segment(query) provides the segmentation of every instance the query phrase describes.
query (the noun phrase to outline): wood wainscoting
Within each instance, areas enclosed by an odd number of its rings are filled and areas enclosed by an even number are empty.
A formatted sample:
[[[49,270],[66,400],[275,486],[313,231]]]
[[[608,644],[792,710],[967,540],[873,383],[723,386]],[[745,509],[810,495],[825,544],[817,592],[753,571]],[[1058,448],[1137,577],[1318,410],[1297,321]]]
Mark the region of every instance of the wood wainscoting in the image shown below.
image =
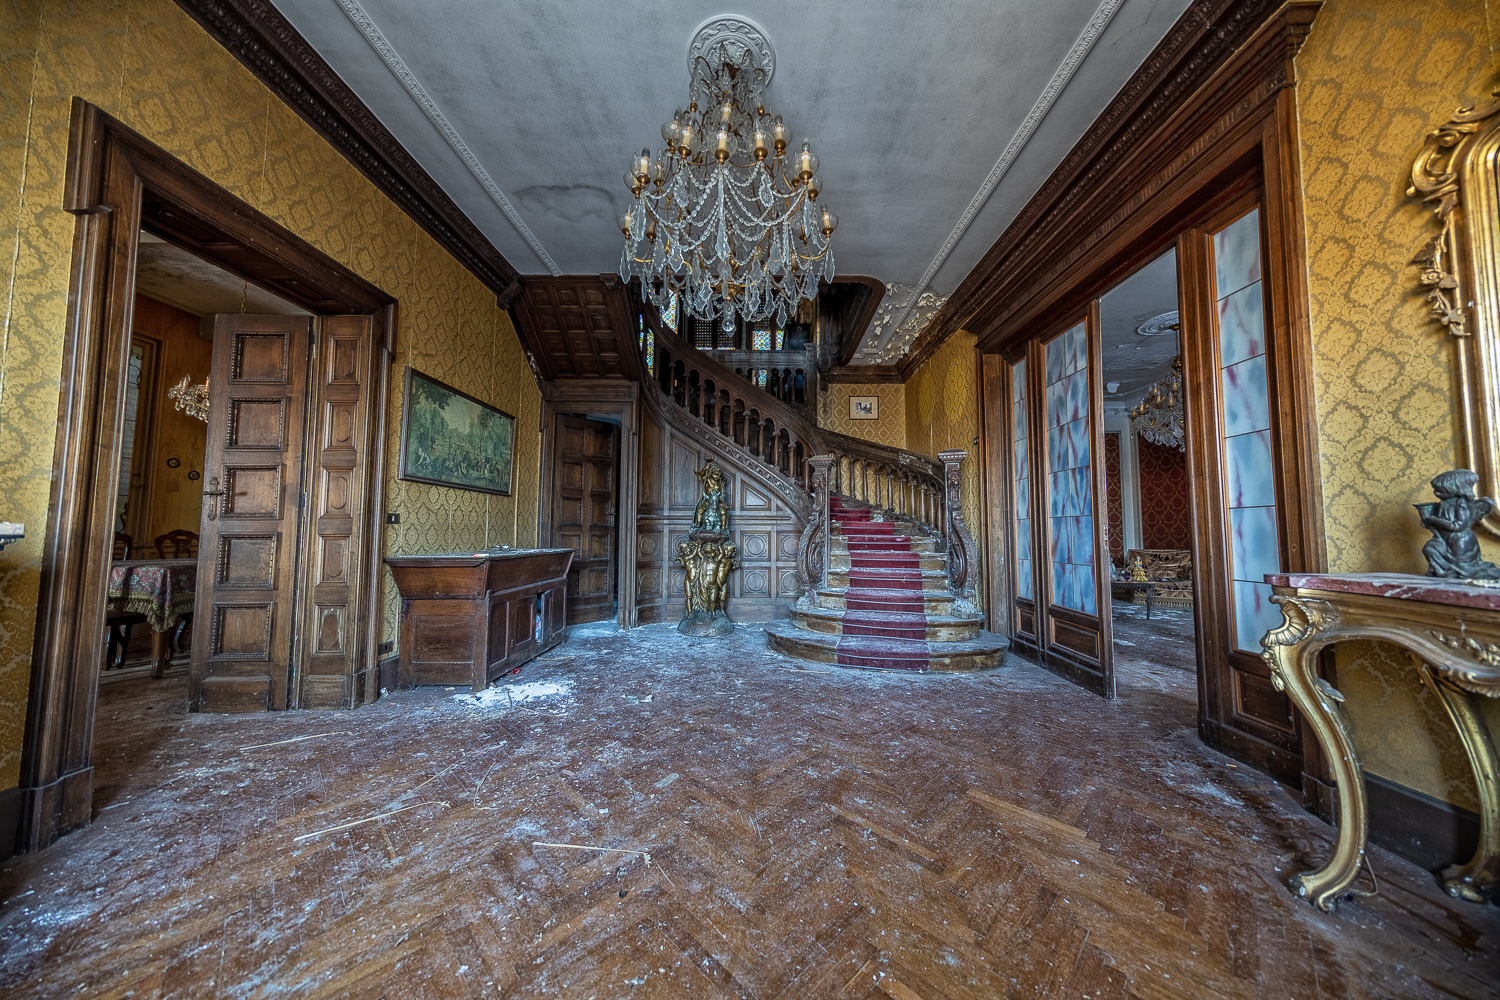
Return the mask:
[[[648,410],[641,429],[639,502],[635,544],[634,575],[639,624],[680,619],[685,613],[684,570],[676,560],[677,544],[686,539],[702,487],[695,474],[710,457],[726,471],[730,531],[739,553],[741,567],[729,575],[728,615],[738,622],[762,622],[785,616],[790,605],[800,596],[796,560],[803,523],[793,512],[741,468]]]

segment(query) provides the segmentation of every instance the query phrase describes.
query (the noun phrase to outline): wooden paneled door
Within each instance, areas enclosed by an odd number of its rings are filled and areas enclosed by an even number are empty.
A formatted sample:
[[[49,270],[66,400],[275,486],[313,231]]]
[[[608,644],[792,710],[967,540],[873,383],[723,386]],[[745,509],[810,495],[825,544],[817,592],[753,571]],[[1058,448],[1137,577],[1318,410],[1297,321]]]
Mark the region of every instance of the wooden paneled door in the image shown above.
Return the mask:
[[[1012,472],[1016,497],[1017,630],[1025,640],[1037,642],[1049,668],[1106,697],[1114,698],[1107,526],[1104,511],[1105,495],[1098,311],[1096,299],[1085,315],[1062,331],[1031,343],[1026,360],[1011,366],[1015,461]]]
[[[598,621],[615,617],[616,500],[619,429],[615,424],[562,413],[557,417],[553,512],[553,546],[573,548],[575,553],[568,579],[567,624]]]
[[[258,711],[288,708],[299,522],[302,504],[309,364],[314,321],[308,317],[221,315],[216,319],[197,582],[189,705],[196,709],[215,712]]]

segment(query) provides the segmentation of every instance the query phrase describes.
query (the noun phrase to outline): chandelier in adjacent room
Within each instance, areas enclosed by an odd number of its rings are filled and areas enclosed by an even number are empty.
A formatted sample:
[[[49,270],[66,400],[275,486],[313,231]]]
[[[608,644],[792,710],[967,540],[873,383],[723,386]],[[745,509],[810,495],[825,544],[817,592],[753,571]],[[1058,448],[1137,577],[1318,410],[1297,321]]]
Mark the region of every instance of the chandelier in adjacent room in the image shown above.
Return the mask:
[[[636,200],[618,222],[626,240],[619,271],[622,280],[640,276],[642,293],[665,312],[674,292],[689,314],[705,320],[720,320],[725,331],[734,331],[737,315],[749,323],[773,318],[779,327],[795,314],[799,301],[816,297],[819,281],[835,277],[831,238],[839,220],[819,203],[819,161],[805,141],[795,150],[791,129],[765,106],[764,90],[774,68],[774,55],[762,29],[742,17],[712,18],[698,29],[689,50],[691,73],[688,107],[661,128],[665,146],[654,158],[648,148],[632,159],[623,179]]]
[[[1130,412],[1132,426],[1140,437],[1159,445],[1185,451],[1183,375],[1180,355],[1173,360],[1169,373],[1149,389],[1141,403]]]

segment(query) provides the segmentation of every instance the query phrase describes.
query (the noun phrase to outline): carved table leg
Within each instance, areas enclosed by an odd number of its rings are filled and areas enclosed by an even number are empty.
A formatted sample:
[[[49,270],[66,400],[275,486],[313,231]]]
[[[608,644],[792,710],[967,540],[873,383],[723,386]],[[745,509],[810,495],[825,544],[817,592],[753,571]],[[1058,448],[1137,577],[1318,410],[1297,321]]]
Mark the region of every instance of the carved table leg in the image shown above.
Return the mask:
[[[1317,674],[1317,654],[1325,643],[1312,643],[1319,633],[1338,626],[1337,613],[1299,598],[1276,595],[1271,598],[1282,607],[1284,623],[1263,638],[1263,657],[1271,668],[1271,679],[1276,689],[1287,693],[1312,729],[1332,771],[1339,798],[1339,835],[1333,857],[1323,869],[1295,876],[1289,884],[1297,894],[1324,911],[1331,911],[1355,879],[1365,851],[1367,832],[1367,808],[1363,775],[1339,709],[1344,697]]]
[[[1472,701],[1473,696],[1444,677],[1436,674],[1427,663],[1421,662],[1420,672],[1424,681],[1442,703],[1455,726],[1465,747],[1475,779],[1481,804],[1481,825],[1479,842],[1474,856],[1465,864],[1451,866],[1443,872],[1443,884],[1449,895],[1472,902],[1484,903],[1500,889],[1500,767],[1487,725]]]

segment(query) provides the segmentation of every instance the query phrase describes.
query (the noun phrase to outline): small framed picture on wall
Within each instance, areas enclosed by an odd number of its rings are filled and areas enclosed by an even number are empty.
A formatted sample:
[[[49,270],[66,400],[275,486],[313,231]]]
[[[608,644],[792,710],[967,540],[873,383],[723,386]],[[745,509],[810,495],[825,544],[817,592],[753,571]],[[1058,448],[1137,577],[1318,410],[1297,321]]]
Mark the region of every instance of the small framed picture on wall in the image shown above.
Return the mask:
[[[879,397],[871,396],[862,396],[856,397],[850,396],[849,401],[849,419],[871,420],[879,418]]]

